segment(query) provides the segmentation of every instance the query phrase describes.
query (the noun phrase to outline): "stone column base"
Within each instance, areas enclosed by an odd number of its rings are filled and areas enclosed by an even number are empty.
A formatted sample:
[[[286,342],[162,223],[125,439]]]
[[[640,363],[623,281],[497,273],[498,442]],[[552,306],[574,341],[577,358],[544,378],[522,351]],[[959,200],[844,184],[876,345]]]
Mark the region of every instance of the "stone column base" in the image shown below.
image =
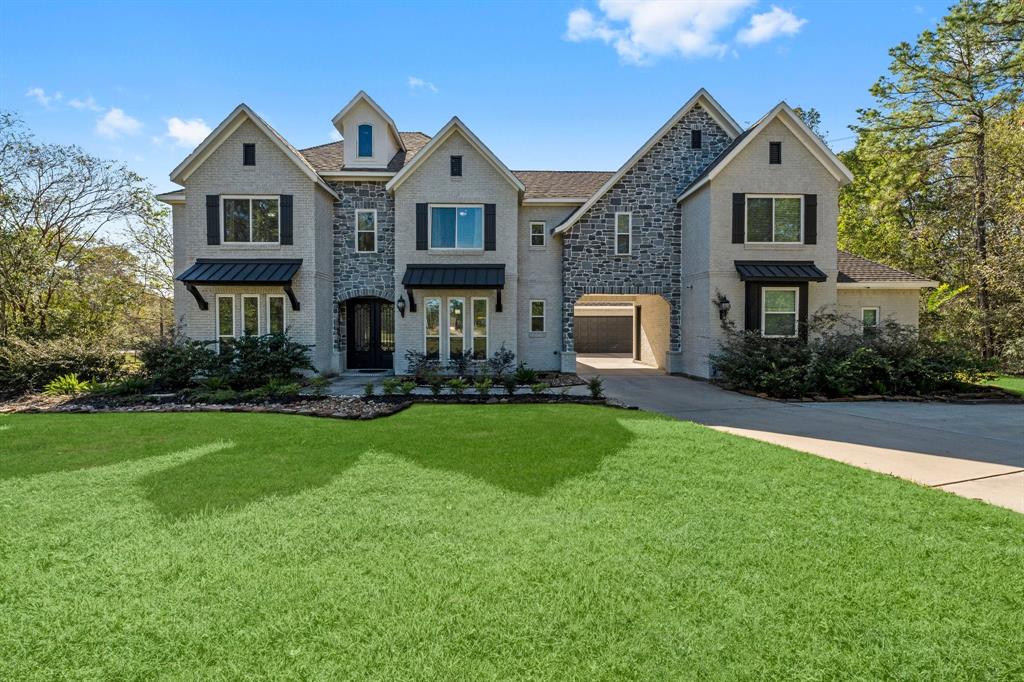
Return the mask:
[[[560,371],[563,373],[576,373],[576,353],[573,351],[561,351],[561,364]]]
[[[682,373],[684,369],[683,354],[681,351],[667,351],[665,361],[665,371],[670,374],[677,374]]]

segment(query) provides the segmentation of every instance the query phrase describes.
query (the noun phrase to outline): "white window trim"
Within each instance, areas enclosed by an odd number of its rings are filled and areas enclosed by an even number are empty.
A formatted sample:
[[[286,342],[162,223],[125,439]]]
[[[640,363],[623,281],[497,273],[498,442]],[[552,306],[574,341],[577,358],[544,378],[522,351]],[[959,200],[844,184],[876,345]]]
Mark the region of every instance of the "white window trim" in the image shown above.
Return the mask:
[[[614,249],[615,255],[631,255],[632,249],[632,212],[616,212],[614,219]],[[625,215],[629,217],[628,232],[628,248],[625,252],[619,251],[618,243],[620,234],[618,230],[619,224],[619,215]]]
[[[489,299],[485,297],[471,297],[469,321],[470,331],[470,346],[469,350],[474,350],[475,340],[480,337],[475,334],[475,305],[477,301],[483,301],[485,305],[485,333],[484,338],[485,340],[484,361],[490,356],[490,306]]]
[[[454,296],[452,297],[445,297],[444,301],[445,321],[444,328],[445,345],[447,345],[447,352],[445,356],[448,360],[452,359],[451,352],[451,340],[453,336],[451,333],[451,310],[450,306],[452,301],[458,301],[462,302],[463,322],[462,337],[454,336],[462,339],[462,353],[466,352],[466,338],[467,340],[466,328],[468,320],[466,301],[465,297]],[[469,336],[470,340],[473,337]]]
[[[377,209],[355,209],[355,249],[357,253],[376,253],[378,249]],[[359,224],[359,213],[372,213],[373,219],[374,248],[371,250],[361,250],[359,247],[359,237],[360,233]],[[364,233],[368,231],[363,230]]]
[[[240,318],[242,335],[245,331],[245,303],[247,299],[253,299],[256,301],[257,321],[257,326],[255,335],[258,336],[263,333],[263,317],[260,296],[256,294],[241,294]]]
[[[547,233],[546,222],[542,221],[531,221],[529,224],[529,232],[528,236],[529,240],[528,244],[529,248],[538,249],[546,247],[547,237]],[[533,229],[536,226],[540,226],[541,244],[534,244],[533,241],[534,234]]]
[[[444,298],[440,297],[425,297],[423,300],[423,343],[424,353],[427,354],[427,339],[432,337],[427,334],[428,314],[429,302],[434,301],[438,302],[438,343],[438,361],[446,357],[444,340],[445,334],[446,319],[442,319],[442,315],[446,313],[446,307]]]
[[[529,316],[530,322],[529,333],[546,333],[546,301],[541,299],[534,299],[529,301]],[[538,330],[533,329],[533,320],[537,317],[533,313],[533,303],[540,303],[542,307],[542,313],[540,316],[542,323],[542,328]]]
[[[282,304],[282,329],[281,333],[287,333],[288,313],[288,308],[287,299],[284,295],[274,294],[267,294],[267,313],[266,317],[267,321],[266,333],[270,333],[270,301],[274,299],[280,299]]]
[[[744,243],[749,244],[774,246],[779,245],[787,246],[800,245],[804,243],[804,196],[792,194],[746,194],[744,201]],[[775,232],[776,228],[775,217],[775,199],[799,199],[800,203],[799,229],[800,233],[797,241],[775,241]],[[762,242],[748,240],[749,230],[749,217],[750,213],[747,202],[751,199],[772,199],[772,241]]]
[[[486,219],[485,208],[483,204],[428,204],[428,250],[432,251],[477,253],[484,251],[484,246],[486,243]],[[434,247],[432,237],[432,217],[434,208],[452,208],[456,209],[463,208],[479,208],[483,222],[483,232],[480,248],[470,247],[458,247],[458,220],[456,214],[455,231],[455,247]]]
[[[861,308],[861,320],[862,328],[868,328],[868,325],[864,324],[864,311],[871,310],[875,311],[875,323],[871,328],[877,328],[881,325],[881,321],[880,306],[867,306]]]
[[[237,313],[235,300],[235,296],[231,294],[217,294],[215,297],[215,308],[214,312],[215,320],[215,329],[216,343],[218,354],[221,350],[221,338],[228,336],[232,338],[237,338]],[[230,334],[222,334],[220,315],[220,301],[223,299],[231,300],[232,317],[232,329]]]
[[[799,334],[800,291],[798,287],[767,287],[762,287],[761,294],[761,313],[760,328],[762,337],[767,338],[797,338]],[[791,291],[795,293],[794,302],[794,334],[790,335],[770,335],[765,333],[766,328],[765,323],[767,313],[765,303],[767,291]]]
[[[221,195],[220,200],[220,219],[221,245],[243,246],[250,245],[280,245],[281,229],[281,204],[279,195]],[[277,217],[277,241],[253,241],[253,217],[252,200],[275,200],[278,206]],[[224,207],[225,200],[239,200],[246,199],[250,201],[249,220],[249,241],[234,241],[226,239],[226,229]]]
[[[376,158],[377,145],[376,134],[376,127],[371,121],[363,121],[356,124],[355,158],[360,161],[372,160]],[[360,129],[364,126],[369,126],[371,132],[370,137],[371,155],[360,155]]]

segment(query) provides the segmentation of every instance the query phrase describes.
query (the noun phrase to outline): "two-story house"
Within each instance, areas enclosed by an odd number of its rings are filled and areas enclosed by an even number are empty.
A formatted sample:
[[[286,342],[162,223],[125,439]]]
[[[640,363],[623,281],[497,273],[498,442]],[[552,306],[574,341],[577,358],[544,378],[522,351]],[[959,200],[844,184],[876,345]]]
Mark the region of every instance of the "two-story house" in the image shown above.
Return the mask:
[[[400,131],[387,112],[361,91],[332,120],[343,140],[298,151],[245,104],[235,109],[170,175],[183,188],[158,197],[172,206],[176,284],[175,314],[183,334],[222,343],[240,335],[283,331],[310,347],[317,370],[405,369],[405,353],[410,349],[447,359],[464,352],[482,360],[503,346],[536,369],[574,371],[577,354],[619,352],[668,372],[710,377],[709,357],[723,336],[722,320],[772,336],[800,336],[810,312],[824,307],[854,314],[868,327],[890,318],[905,324],[917,324],[919,290],[936,283],[837,250],[838,192],[853,176],[784,102],[746,131],[702,88],[616,171],[512,171],[456,116],[434,135]]]

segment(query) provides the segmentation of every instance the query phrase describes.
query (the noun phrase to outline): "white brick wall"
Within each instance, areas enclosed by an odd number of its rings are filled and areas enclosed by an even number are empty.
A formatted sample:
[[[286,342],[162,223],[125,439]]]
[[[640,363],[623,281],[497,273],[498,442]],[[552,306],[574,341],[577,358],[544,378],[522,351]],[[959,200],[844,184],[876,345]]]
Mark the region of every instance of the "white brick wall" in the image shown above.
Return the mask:
[[[550,231],[572,213],[576,206],[523,206],[519,212],[519,231],[518,252],[519,292],[518,308],[521,324],[517,354],[519,359],[535,369],[557,371],[560,366],[562,315],[561,236],[552,236]],[[530,300],[545,300],[545,332],[531,332]],[[536,221],[545,222],[546,244],[542,247],[532,247],[530,240],[530,223]]]

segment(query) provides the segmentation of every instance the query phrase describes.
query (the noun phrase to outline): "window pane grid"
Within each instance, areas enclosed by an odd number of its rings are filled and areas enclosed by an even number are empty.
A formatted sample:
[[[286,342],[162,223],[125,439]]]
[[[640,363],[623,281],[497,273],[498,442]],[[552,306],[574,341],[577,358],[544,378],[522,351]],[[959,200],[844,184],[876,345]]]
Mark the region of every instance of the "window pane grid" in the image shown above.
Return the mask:
[[[772,337],[795,337],[797,333],[797,321],[798,293],[795,289],[765,288],[762,295],[762,335]]]
[[[627,213],[620,213],[616,215],[616,238],[615,251],[617,255],[622,255],[629,254],[631,249],[631,214]]]
[[[546,223],[530,223],[530,242],[531,246],[544,246],[546,238]]]
[[[356,210],[356,250],[359,252],[372,252],[376,251],[376,212],[373,210]]]
[[[802,199],[798,197],[748,197],[746,207],[746,237],[748,243],[799,243],[801,238]]]
[[[532,332],[545,332],[545,301],[531,301],[530,307],[531,329]]]

